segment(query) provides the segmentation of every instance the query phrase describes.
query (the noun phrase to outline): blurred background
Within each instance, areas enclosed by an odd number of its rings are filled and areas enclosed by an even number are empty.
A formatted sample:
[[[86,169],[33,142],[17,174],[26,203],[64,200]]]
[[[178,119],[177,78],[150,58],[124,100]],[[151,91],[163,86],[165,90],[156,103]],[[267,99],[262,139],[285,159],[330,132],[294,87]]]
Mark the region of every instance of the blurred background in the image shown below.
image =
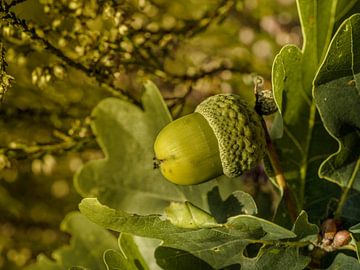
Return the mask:
[[[301,32],[297,16],[295,0],[123,0],[13,0],[1,1],[0,16],[0,35],[1,49],[5,58],[1,57],[0,76],[10,75],[13,79],[9,88],[3,83],[0,93],[2,100],[0,104],[0,269],[20,269],[33,262],[39,253],[51,254],[53,250],[69,242],[69,235],[60,231],[59,225],[67,212],[77,209],[80,198],[73,186],[73,175],[82,164],[90,160],[101,158],[102,154],[90,129],[90,114],[95,105],[105,97],[113,96],[124,98],[138,106],[140,102],[143,81],[150,78],[158,85],[174,118],[193,111],[194,107],[207,96],[219,93],[236,93],[253,102],[253,79],[256,74],[264,77],[266,87],[270,88],[272,61],[283,45],[290,43],[301,46]],[[244,176],[244,188],[255,197],[258,203],[270,201],[273,193],[260,171]]]

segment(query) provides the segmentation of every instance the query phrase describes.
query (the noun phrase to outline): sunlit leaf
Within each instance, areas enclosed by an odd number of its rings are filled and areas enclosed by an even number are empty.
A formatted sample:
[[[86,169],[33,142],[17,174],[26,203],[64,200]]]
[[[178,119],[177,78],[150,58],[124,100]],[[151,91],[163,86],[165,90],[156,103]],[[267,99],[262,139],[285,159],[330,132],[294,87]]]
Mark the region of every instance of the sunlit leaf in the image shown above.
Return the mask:
[[[168,220],[159,215],[149,215],[145,216],[130,214],[101,205],[96,199],[88,198],[83,200],[79,206],[81,212],[94,222],[104,227],[112,230],[125,232],[144,237],[156,238],[164,241],[162,246],[185,251],[197,257],[216,269],[235,264],[240,264],[246,269],[260,269],[265,265],[272,265],[276,269],[283,269],[292,265],[297,269],[303,269],[309,262],[310,259],[300,254],[300,248],[309,244],[305,242],[295,245],[291,244],[287,245],[285,240],[281,246],[278,245],[279,241],[297,237],[294,233],[273,223],[257,217],[246,215],[240,215],[229,218],[225,224],[216,224],[212,227],[191,229],[181,228],[174,225]],[[256,243],[263,247],[253,256],[249,255],[247,247]]]
[[[175,185],[165,180],[158,169],[154,169],[153,160],[154,156],[153,145],[156,137],[161,128],[171,121],[171,117],[157,88],[152,82],[146,82],[143,97],[143,110],[130,103],[114,98],[105,99],[93,110],[93,129],[99,143],[105,154],[105,159],[90,162],[82,168],[75,178],[75,184],[79,192],[85,197],[96,197],[102,202],[113,207],[139,213],[155,213],[161,211],[167,206],[169,201],[183,201],[188,200],[200,206],[206,205],[207,192],[217,184],[216,180],[199,185],[184,187]]]
[[[119,246],[120,250],[115,250],[111,249],[104,252],[104,261],[108,269],[109,270],[123,269],[130,270],[147,270],[148,268],[146,264],[142,258],[141,254],[140,254],[135,242],[133,241],[132,236],[125,234],[121,234],[119,238]]]
[[[55,251],[52,255],[52,260],[48,259],[44,255],[40,255],[36,263],[26,268],[26,270],[50,270],[67,269],[73,267],[81,267],[87,269],[106,269],[103,259],[103,254],[106,249],[118,249],[117,239],[110,232],[99,226],[91,222],[84,216],[77,212],[74,212],[67,215],[61,225],[61,229],[66,232],[70,233],[72,237],[70,245],[61,248]]]

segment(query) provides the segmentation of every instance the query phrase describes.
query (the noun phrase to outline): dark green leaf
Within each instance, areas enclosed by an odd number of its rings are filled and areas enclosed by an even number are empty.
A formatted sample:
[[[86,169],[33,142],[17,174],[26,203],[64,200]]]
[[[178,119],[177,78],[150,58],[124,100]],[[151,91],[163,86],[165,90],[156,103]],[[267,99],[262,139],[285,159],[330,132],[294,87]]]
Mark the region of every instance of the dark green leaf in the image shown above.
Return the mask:
[[[230,196],[223,201],[220,194],[218,186],[216,187],[208,193],[208,202],[210,211],[216,219],[218,223],[225,223],[229,217],[241,214],[256,215],[257,213],[257,207],[253,199],[249,194],[242,191],[237,191],[233,192]]]
[[[322,164],[320,168],[320,176],[331,181],[336,183],[343,188],[343,193],[340,200],[338,211],[342,213],[344,206],[351,207],[351,205],[346,205],[349,196],[352,189],[356,192],[360,191],[360,114],[360,14],[353,16],[344,22],[337,32],[333,39],[326,57],[318,73],[315,81],[314,96],[324,124],[329,133],[337,140],[339,146],[337,151],[328,157]],[[352,220],[351,223],[356,223],[360,221],[360,215],[354,216],[354,212],[344,211],[343,216]],[[359,200],[355,201],[351,204],[358,204]],[[353,193],[352,198],[356,198]]]
[[[189,253],[185,251],[167,247],[161,246],[156,249],[155,254],[156,261],[159,266],[166,270],[182,270],[186,269],[209,270],[214,269],[209,265],[203,261]]]
[[[319,232],[319,228],[314,224],[309,223],[308,218],[308,217],[305,211],[301,211],[300,215],[297,218],[293,227],[292,231],[297,235],[296,239],[298,240],[305,241],[315,241]]]
[[[298,209],[304,209],[308,212],[310,220],[317,221],[325,215],[329,201],[339,196],[339,188],[320,179],[317,175],[319,164],[337,147],[324,128],[317,113],[315,103],[312,97],[312,83],[318,68],[326,53],[327,47],[330,42],[339,7],[347,6],[343,1],[329,0],[316,1],[312,0],[298,0],[298,5],[304,39],[302,50],[290,45],[284,47],[276,57],[273,66],[272,79],[274,95],[283,119],[283,137],[275,141],[280,157],[280,161],[290,188],[295,195]],[[277,213],[277,220],[287,226],[291,224],[287,218],[283,218],[286,213],[283,200]]]
[[[324,128],[316,111],[315,104],[312,100],[310,93],[311,87],[305,87],[301,82],[303,81],[302,72],[303,59],[302,52],[294,46],[285,46],[276,57],[273,67],[273,83],[274,95],[283,119],[284,134],[282,138],[275,141],[281,164],[290,189],[296,197],[297,205],[298,209],[305,209],[309,214],[310,220],[315,221],[319,219],[325,214],[328,203],[333,197],[337,197],[339,192],[337,187],[328,183],[317,176],[320,163],[336,146]],[[291,226],[291,221],[282,217],[287,211],[282,202],[277,213],[277,221],[288,227]]]
[[[360,269],[360,265],[357,259],[353,257],[345,255],[346,254],[339,253],[335,258],[333,262],[330,267],[326,268],[329,270],[358,270]]]

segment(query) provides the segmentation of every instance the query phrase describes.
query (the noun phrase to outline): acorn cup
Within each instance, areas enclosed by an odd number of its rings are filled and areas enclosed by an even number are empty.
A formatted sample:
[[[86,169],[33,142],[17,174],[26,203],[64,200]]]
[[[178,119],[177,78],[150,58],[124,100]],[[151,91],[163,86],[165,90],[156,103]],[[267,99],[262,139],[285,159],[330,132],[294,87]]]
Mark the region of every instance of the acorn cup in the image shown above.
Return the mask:
[[[261,116],[243,100],[239,96],[232,94],[218,94],[207,99],[198,105],[194,113],[180,118],[170,123],[159,132],[154,145],[156,161],[164,177],[175,184],[184,185],[198,184],[212,179],[224,174],[231,178],[239,176],[257,165],[262,159],[266,152],[265,136],[261,121]]]

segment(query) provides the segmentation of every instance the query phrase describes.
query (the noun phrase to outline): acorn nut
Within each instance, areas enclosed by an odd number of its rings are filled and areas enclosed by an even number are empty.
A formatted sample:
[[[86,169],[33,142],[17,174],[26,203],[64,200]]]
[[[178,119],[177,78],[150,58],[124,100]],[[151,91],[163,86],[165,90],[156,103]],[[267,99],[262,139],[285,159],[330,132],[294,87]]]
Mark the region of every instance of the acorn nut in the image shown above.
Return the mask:
[[[210,180],[223,174],[229,177],[236,177],[251,169],[264,157],[266,150],[265,134],[261,122],[261,117],[243,100],[239,96],[231,94],[220,94],[208,98],[196,107],[195,112],[171,122],[161,130],[156,139],[154,146],[156,160],[164,177],[175,184],[184,185],[198,184]]]
[[[339,248],[344,246],[350,243],[351,239],[351,235],[349,231],[345,230],[342,230],[337,232],[334,238],[332,245],[335,248]]]

